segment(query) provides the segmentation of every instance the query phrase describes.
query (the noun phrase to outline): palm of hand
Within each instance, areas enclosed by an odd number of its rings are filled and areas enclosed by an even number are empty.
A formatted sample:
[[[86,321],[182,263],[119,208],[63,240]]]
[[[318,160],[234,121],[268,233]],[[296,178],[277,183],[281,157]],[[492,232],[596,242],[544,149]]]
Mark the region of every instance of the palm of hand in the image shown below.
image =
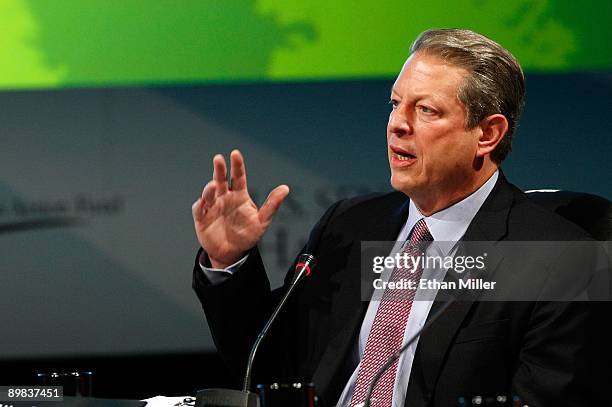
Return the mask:
[[[287,195],[289,191],[287,186],[282,185],[274,189],[269,195],[265,203],[258,209],[248,193],[243,157],[236,149],[231,155],[232,173],[232,188],[230,189],[227,181],[225,160],[219,154],[213,158],[214,167],[213,180],[208,183],[204,189],[201,197],[192,205],[192,211],[196,233],[199,243],[209,256],[213,267],[224,268],[236,262],[261,239],[276,212]]]
[[[216,197],[215,202],[212,207],[207,210],[201,222],[196,221],[196,229],[199,241],[206,253],[214,253],[217,261],[225,263],[232,261],[232,257],[237,251],[245,252],[252,248],[260,239],[268,226],[263,224],[259,218],[259,210],[246,191],[242,191],[228,191],[222,196]]]

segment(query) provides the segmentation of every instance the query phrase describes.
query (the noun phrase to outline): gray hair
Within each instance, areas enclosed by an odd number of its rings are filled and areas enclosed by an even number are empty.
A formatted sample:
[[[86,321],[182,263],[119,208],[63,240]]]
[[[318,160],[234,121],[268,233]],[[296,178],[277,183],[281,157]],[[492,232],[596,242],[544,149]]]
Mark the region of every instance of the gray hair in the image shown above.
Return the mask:
[[[491,114],[502,113],[509,122],[508,131],[491,155],[492,160],[499,164],[503,161],[511,150],[512,137],[515,132],[524,103],[525,87],[524,75],[518,62],[512,54],[494,41],[480,34],[464,29],[432,29],[421,33],[411,46],[411,53],[419,52],[438,57],[450,64],[467,70],[469,74],[458,90],[458,98],[465,105],[467,112],[467,128],[474,128],[485,118]]]

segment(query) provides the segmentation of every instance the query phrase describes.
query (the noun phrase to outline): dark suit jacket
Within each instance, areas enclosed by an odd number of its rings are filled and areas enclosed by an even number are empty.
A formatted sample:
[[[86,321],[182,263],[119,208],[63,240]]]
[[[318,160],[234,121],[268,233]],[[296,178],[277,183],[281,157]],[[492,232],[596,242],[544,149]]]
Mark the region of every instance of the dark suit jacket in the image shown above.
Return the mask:
[[[479,302],[461,301],[453,304],[420,338],[407,391],[406,406],[455,406],[459,396],[488,396],[517,394],[531,406],[562,406],[610,405],[601,398],[594,370],[595,359],[602,360],[604,339],[594,334],[601,323],[591,304],[552,302]],[[321,236],[317,247],[318,265],[312,276],[298,287],[266,339],[255,362],[253,383],[297,380],[314,382],[323,405],[335,404],[355,367],[353,353],[360,327],[368,304],[360,299],[360,241],[394,241],[406,219],[409,205],[406,195],[396,192],[346,200],[331,206],[313,230],[311,236]],[[210,285],[195,262],[193,286],[203,306],[218,350],[238,377],[243,374],[248,354],[256,336],[286,287],[271,291],[259,253],[254,249],[243,266],[230,278],[220,284]],[[463,239],[481,241],[575,240],[587,238],[581,229],[533,203],[500,173],[498,182],[470,225]],[[609,319],[607,310],[597,309]],[[430,314],[440,305],[436,302]]]

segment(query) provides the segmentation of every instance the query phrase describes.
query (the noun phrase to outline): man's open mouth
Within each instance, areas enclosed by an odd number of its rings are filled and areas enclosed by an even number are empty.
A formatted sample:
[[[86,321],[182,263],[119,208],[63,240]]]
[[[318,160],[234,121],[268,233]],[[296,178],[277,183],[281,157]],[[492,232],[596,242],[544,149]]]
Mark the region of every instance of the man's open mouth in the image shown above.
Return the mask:
[[[412,159],[416,159],[416,156],[404,150],[395,147],[391,147],[391,149],[394,155],[398,160],[403,161],[407,161]]]

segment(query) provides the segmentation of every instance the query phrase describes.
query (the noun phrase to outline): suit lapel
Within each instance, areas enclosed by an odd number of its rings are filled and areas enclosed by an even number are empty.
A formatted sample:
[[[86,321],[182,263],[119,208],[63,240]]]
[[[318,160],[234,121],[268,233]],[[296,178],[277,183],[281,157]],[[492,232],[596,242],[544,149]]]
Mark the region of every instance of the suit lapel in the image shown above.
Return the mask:
[[[430,397],[436,387],[436,383],[448,351],[458,330],[474,304],[474,300],[456,301],[449,307],[428,330],[422,333],[419,342],[415,359],[417,366],[413,365],[409,387],[407,393],[407,401],[420,401],[417,405],[424,405]],[[508,183],[500,169],[498,181],[469,226],[462,240],[467,241],[488,241],[492,242],[501,240],[507,234],[507,220],[513,201],[512,187]],[[437,300],[433,305],[428,317],[432,316],[443,303]],[[424,389],[419,389],[419,385],[413,386],[413,378],[418,378],[420,374]],[[494,258],[490,258],[486,261],[492,265],[496,264],[501,260],[496,254]]]
[[[355,220],[362,224],[364,233],[360,236],[356,236],[350,251],[346,268],[335,275],[334,279],[341,287],[333,306],[331,319],[335,332],[330,335],[331,339],[313,376],[313,382],[322,385],[318,390],[324,405],[332,405],[336,402],[356,365],[352,362],[352,354],[359,331],[368,305],[367,301],[361,301],[361,291],[363,285],[371,285],[369,281],[362,280],[361,265],[361,241],[394,241],[406,220],[408,212],[408,200],[404,197],[391,208],[386,208],[381,211],[374,207],[371,212],[366,214],[367,218]]]

